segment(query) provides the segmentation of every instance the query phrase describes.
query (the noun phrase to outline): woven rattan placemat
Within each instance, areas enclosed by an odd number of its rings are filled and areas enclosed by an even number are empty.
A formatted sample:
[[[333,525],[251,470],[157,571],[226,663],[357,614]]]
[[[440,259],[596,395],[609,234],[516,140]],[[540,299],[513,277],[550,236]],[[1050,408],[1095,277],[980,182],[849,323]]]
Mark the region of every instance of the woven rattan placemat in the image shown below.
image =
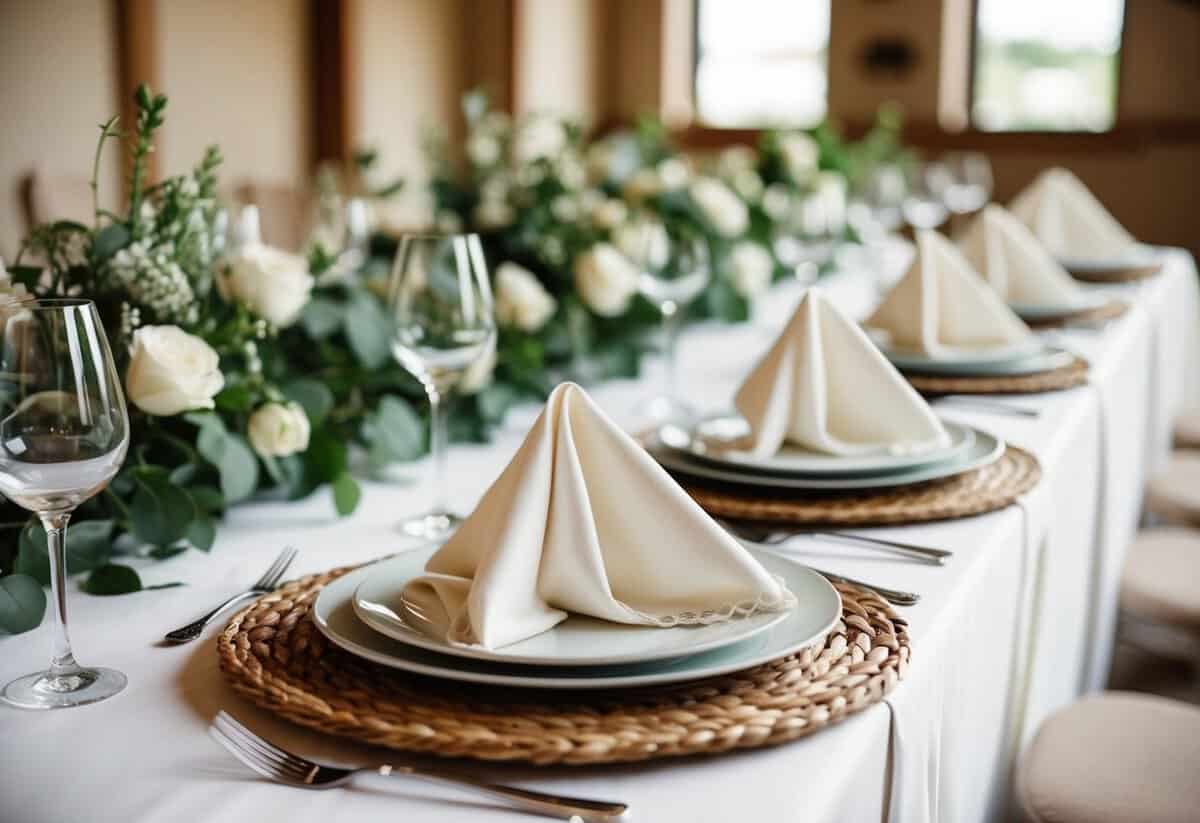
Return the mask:
[[[857,493],[819,494],[769,494],[684,482],[684,488],[708,513],[721,517],[817,526],[859,526],[924,522],[975,515],[1006,507],[1037,484],[1042,473],[1035,456],[1010,444],[999,460],[987,466],[949,478],[899,488]]]
[[[1127,267],[1123,269],[1102,271],[1070,269],[1067,270],[1075,279],[1092,283],[1122,283],[1138,281],[1155,275],[1162,269],[1163,263],[1154,263],[1148,265]]]
[[[1057,328],[1075,326],[1101,325],[1124,315],[1129,309],[1129,304],[1121,300],[1112,300],[1097,307],[1058,315],[1025,320],[1026,324],[1033,328]]]
[[[365,661],[333,646],[316,628],[308,613],[321,587],[352,569],[344,568],[299,579],[258,600],[235,617],[217,639],[221,669],[233,689],[256,704],[301,725],[331,734],[405,751],[493,761],[521,761],[542,764],[598,764],[720,752],[778,744],[811,734],[880,701],[905,674],[911,656],[906,622],[875,594],[854,586],[836,584],[843,603],[842,616],[823,643],[794,655],[739,672],[675,686],[595,692],[552,692],[477,686],[411,675]]]
[[[1071,363],[1056,369],[1024,375],[1004,376],[954,376],[923,374],[905,371],[903,376],[923,395],[961,394],[1023,394],[1042,393],[1072,388],[1086,383],[1088,378],[1088,362],[1078,357]]]

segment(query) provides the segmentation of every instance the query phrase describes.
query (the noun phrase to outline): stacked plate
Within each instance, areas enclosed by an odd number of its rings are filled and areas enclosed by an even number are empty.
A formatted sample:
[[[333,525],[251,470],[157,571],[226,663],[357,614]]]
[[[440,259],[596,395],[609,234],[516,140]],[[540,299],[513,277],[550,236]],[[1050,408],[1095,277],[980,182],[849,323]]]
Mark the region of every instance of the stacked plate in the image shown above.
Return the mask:
[[[1075,354],[1065,349],[1047,344],[1036,338],[1016,344],[1001,346],[990,345],[985,347],[945,347],[936,357],[919,350],[901,347],[892,343],[885,336],[873,334],[876,344],[891,363],[903,372],[953,377],[1016,377],[1051,371],[1071,365],[1076,358]]]
[[[1073,276],[1084,281],[1096,283],[1113,282],[1122,282],[1130,279],[1131,273],[1140,273],[1145,277],[1161,268],[1161,259],[1157,251],[1152,247],[1139,244],[1135,244],[1128,247],[1123,254],[1116,257],[1083,259],[1069,258],[1059,258],[1059,263]]]
[[[1009,307],[1025,322],[1035,324],[1066,320],[1093,312],[1106,306],[1112,302],[1112,297],[1103,291],[1082,291],[1070,301],[1058,304],[1033,304],[1009,303]]]
[[[764,551],[751,551],[764,568],[781,578],[797,598],[797,606],[786,612],[762,614],[705,626],[661,628],[625,625],[572,614],[551,630],[497,650],[454,644],[445,639],[445,626],[405,596],[406,583],[421,574],[434,549],[427,548],[398,555],[361,568],[340,577],[322,590],[311,612],[318,628],[331,642],[350,653],[385,666],[444,679],[496,685],[548,689],[599,689],[677,683],[741,670],[794,653],[822,641],[841,615],[840,595],[822,576],[790,560]]]
[[[738,416],[720,415],[707,418],[690,427],[668,425],[659,429],[648,448],[661,465],[674,474],[733,485],[763,489],[823,492],[880,489],[908,485],[949,477],[983,467],[999,459],[1006,447],[1003,441],[980,429],[952,422],[944,422],[951,441],[946,447],[916,452],[835,456],[786,445],[773,456],[759,457],[738,448],[738,444],[749,432],[747,424]]]

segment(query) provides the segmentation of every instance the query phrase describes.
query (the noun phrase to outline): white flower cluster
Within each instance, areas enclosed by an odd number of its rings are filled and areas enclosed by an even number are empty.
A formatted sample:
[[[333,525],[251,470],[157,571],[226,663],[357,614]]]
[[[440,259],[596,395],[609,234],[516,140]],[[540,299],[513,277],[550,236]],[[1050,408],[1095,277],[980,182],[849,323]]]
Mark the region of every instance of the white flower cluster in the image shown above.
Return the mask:
[[[557,303],[532,273],[523,267],[511,262],[504,262],[497,268],[495,276],[495,312],[498,322],[504,326],[517,328],[528,333],[533,333],[541,329],[555,312]]]
[[[18,312],[23,304],[32,300],[33,296],[29,293],[23,284],[12,281],[2,260],[0,260],[0,324],[14,313]]]
[[[157,321],[190,324],[198,319],[198,310],[190,280],[182,268],[173,258],[173,245],[169,243],[155,247],[144,241],[135,241],[114,255],[107,267],[112,284],[126,292],[132,302],[150,310]]]

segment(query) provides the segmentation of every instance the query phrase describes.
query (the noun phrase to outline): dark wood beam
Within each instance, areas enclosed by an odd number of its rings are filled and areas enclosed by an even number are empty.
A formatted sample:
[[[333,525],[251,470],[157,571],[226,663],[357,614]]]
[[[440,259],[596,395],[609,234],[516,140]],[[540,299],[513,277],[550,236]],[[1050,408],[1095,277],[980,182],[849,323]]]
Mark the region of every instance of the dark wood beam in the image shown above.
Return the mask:
[[[309,13],[310,153],[313,166],[326,162],[345,164],[353,156],[357,114],[354,110],[355,67],[354,62],[354,17],[356,6],[355,0],[310,0]]]
[[[156,91],[160,91],[158,5],[157,0],[113,0],[117,49],[119,109],[121,128],[126,131],[132,130],[136,121],[137,110],[134,101],[134,93],[140,84],[147,83]],[[148,156],[148,181],[157,179],[157,156],[153,153]],[[128,186],[130,159],[127,152],[124,160],[126,172],[123,176]]]

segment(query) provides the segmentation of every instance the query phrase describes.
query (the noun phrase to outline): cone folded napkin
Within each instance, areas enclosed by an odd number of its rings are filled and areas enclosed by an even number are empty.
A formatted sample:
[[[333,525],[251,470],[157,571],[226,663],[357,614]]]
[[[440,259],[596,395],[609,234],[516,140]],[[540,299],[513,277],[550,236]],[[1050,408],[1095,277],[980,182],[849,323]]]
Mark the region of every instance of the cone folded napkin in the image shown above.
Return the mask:
[[[1009,206],[1010,211],[1029,228],[1053,255],[1061,259],[1085,261],[1121,257],[1137,242],[1073,173],[1063,168],[1052,168],[1043,172],[1024,190],[1013,199]]]
[[[816,288],[808,290],[779,338],[750,374],[736,394],[735,405],[751,427],[750,443],[744,446],[757,457],[774,455],[786,441],[817,452],[839,455],[923,451],[949,444],[949,436],[928,405],[911,387],[856,324],[840,313]]]
[[[1081,287],[1053,257],[1026,226],[1000,205],[990,204],[976,217],[958,243],[967,261],[979,271],[998,294],[1009,303],[1033,306],[1069,306],[1079,300],[1083,293]]]
[[[867,327],[887,331],[893,346],[916,349],[931,357],[947,356],[957,349],[980,350],[1019,344],[1032,340],[1032,332],[989,287],[950,241],[936,232],[925,229],[917,234],[918,254],[910,269],[866,322]]]
[[[408,583],[404,596],[422,605],[445,609],[449,642],[499,648],[551,629],[573,612],[619,623],[662,627],[686,624],[706,624],[792,607],[796,599],[780,580],[764,570],[737,541],[718,526],[637,443],[604,415],[581,388],[568,382],[557,387],[514,458],[453,536],[426,564],[427,574]]]

